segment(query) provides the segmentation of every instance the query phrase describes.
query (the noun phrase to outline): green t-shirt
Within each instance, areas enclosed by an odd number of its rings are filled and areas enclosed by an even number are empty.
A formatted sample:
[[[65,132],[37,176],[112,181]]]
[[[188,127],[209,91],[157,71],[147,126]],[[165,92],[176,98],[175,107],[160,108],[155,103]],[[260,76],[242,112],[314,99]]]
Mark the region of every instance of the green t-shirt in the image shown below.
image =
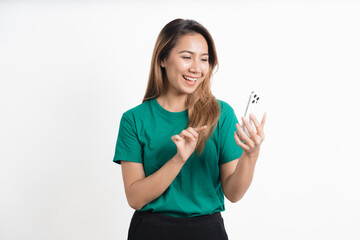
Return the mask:
[[[238,121],[233,109],[230,105],[221,100],[218,100],[221,111],[218,124],[212,135],[206,142],[203,153],[197,158],[194,152],[183,166],[179,173],[170,185],[161,196],[144,206],[140,211],[151,211],[166,215],[177,217],[192,217],[220,212],[225,210],[223,190],[221,186],[220,175],[220,165],[236,159],[240,157],[243,151],[236,143],[234,137],[235,126]],[[175,144],[171,139],[172,136],[178,134],[187,127],[188,119],[188,109],[181,112],[170,112],[165,109],[153,98],[123,113],[120,124],[113,162],[121,164],[120,160],[142,163],[144,167],[145,176],[149,176],[158,170],[178,152]]]

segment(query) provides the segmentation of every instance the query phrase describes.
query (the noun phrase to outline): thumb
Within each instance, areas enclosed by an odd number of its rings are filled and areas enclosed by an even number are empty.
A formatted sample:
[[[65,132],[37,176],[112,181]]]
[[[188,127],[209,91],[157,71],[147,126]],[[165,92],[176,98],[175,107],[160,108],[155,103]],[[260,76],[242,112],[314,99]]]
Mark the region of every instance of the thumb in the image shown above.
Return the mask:
[[[178,135],[175,135],[171,137],[172,141],[175,143],[180,141],[184,139],[182,138]]]

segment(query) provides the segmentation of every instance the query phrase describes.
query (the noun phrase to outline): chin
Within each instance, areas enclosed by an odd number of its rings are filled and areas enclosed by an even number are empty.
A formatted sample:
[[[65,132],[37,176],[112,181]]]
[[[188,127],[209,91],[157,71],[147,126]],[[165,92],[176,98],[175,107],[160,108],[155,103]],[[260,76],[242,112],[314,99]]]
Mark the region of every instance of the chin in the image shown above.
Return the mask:
[[[191,89],[183,89],[183,92],[187,94],[192,94],[197,90],[198,86],[195,86]]]

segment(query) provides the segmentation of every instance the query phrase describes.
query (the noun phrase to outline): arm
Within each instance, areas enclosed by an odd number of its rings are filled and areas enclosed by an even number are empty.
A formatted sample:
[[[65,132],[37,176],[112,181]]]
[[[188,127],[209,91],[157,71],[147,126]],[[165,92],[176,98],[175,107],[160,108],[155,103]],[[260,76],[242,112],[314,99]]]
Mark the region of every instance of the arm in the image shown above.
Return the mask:
[[[185,162],[180,160],[176,154],[173,158],[172,158],[157,171],[151,175],[145,177],[144,169],[143,168],[143,164],[125,161],[121,161],[122,168],[122,172],[124,183],[125,191],[128,203],[133,209],[138,210],[150,202],[154,200],[160,196],[169,186],[178,174]]]
[[[198,140],[198,133],[206,129],[206,126],[194,128],[190,127],[184,130],[178,135],[170,137],[177,147],[177,154],[172,158],[158,170],[154,173],[147,177],[145,177],[143,166],[141,163],[135,163],[122,161],[122,170],[126,195],[129,205],[137,211],[147,204],[157,198],[166,190],[176,177],[187,160],[194,151]]]
[[[238,128],[239,135],[235,133],[234,136],[236,142],[244,151],[240,158],[225,164],[221,164],[221,180],[224,193],[227,198],[233,203],[239,201],[244,195],[248,189],[251,184],[253,178],[256,162],[258,158],[260,150],[260,146],[263,141],[265,137],[263,130],[266,118],[266,113],[265,113],[262,120],[261,124],[257,121],[256,117],[251,114],[250,113],[250,117],[254,123],[256,128],[257,132],[254,130],[246,119],[242,117],[244,124],[248,131],[251,136],[247,136],[239,124],[236,124],[237,130]]]
[[[233,161],[220,165],[222,187],[225,195],[228,200],[234,203],[240,200],[244,195],[250,186],[253,178],[256,163],[258,156],[249,157],[248,155],[242,153],[241,157]]]

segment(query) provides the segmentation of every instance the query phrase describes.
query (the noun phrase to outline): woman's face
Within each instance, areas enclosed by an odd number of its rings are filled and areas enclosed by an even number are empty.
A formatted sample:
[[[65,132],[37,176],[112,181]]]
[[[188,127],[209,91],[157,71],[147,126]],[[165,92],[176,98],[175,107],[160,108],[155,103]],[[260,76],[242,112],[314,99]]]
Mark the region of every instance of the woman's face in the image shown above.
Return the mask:
[[[165,67],[169,85],[168,91],[172,91],[176,94],[190,94],[195,91],[198,86],[204,79],[209,69],[209,61],[208,46],[204,37],[200,34],[194,33],[196,34],[187,34],[179,38],[176,44],[170,52],[168,57],[161,62],[161,66]]]

